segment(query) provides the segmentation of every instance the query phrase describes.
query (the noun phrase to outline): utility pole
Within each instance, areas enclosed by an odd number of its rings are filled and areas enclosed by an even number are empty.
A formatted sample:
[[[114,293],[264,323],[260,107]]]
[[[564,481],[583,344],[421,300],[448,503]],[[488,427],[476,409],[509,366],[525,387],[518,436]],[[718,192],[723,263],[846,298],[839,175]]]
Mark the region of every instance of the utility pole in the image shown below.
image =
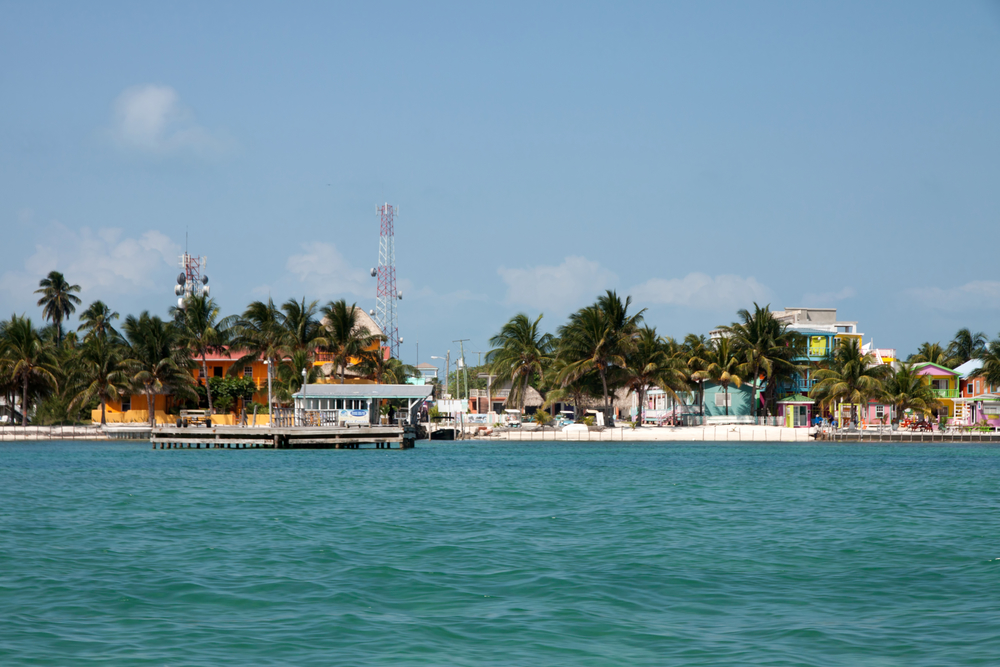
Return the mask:
[[[465,383],[466,399],[467,401],[469,397],[467,366],[464,357],[464,342],[467,342],[471,339],[459,339],[452,342],[460,342],[460,357],[463,370],[463,375]],[[456,376],[456,381],[459,379]]]
[[[446,394],[450,395],[450,382],[449,378],[450,366],[450,351],[449,349],[445,358],[431,355],[431,359],[445,360],[446,362],[445,374],[446,386]]]

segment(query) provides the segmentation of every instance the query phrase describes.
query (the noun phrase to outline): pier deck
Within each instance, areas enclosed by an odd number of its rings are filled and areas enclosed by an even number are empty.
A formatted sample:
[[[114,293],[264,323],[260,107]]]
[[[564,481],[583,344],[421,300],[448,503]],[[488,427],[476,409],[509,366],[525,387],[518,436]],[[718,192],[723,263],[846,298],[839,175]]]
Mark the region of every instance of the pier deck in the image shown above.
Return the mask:
[[[153,449],[199,449],[203,448],[242,449],[270,448],[276,449],[413,449],[416,438],[416,430],[411,427],[377,426],[345,427],[255,427],[217,426],[208,428],[190,427],[159,426],[152,431],[150,439]]]

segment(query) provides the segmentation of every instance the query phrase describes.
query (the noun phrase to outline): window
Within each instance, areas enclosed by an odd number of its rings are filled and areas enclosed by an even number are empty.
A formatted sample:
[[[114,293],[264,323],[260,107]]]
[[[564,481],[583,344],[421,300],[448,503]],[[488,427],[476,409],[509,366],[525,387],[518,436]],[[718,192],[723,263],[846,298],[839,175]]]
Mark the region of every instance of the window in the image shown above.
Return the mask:
[[[245,366],[243,372],[243,374],[244,378],[248,378],[252,379],[253,374],[253,370],[252,366]]]
[[[827,353],[827,338],[824,336],[811,336],[809,339],[809,347],[808,354],[811,356],[825,356]]]
[[[198,370],[198,377],[201,381],[202,380],[206,377],[205,372],[204,366],[200,366]]]
[[[122,411],[126,412],[131,410],[131,396],[124,396],[121,401]]]
[[[220,366],[216,366],[214,367],[213,368],[213,377],[220,378],[223,376],[223,368]]]
[[[980,381],[976,379],[975,384],[975,393],[977,396],[980,392]]]
[[[724,393],[720,392],[715,394],[715,407],[732,407],[732,395],[727,395]]]
[[[882,405],[877,405],[875,409],[875,414],[876,418],[881,419],[884,417],[884,406]]]

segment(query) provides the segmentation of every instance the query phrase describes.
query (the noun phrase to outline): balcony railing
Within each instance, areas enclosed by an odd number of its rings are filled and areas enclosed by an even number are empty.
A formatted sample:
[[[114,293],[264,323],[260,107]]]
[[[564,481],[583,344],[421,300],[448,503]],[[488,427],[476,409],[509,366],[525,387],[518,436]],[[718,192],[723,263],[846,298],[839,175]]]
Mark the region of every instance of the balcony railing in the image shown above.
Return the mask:
[[[489,398],[487,390],[483,389],[469,389],[469,398]],[[508,389],[492,389],[492,398],[497,399],[505,399],[509,396],[510,390]]]
[[[960,391],[956,389],[932,389],[936,397],[943,398],[960,398]]]

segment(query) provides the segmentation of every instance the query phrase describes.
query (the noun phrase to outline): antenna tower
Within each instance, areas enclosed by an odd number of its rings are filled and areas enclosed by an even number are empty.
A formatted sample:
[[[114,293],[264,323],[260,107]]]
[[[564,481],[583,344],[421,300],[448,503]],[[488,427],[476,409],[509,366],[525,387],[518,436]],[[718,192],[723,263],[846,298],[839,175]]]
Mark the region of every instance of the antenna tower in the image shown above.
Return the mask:
[[[399,359],[399,347],[404,340],[399,336],[396,306],[396,301],[402,299],[402,292],[397,291],[395,269],[394,224],[394,219],[398,214],[398,207],[394,207],[386,203],[377,209],[381,223],[378,268],[371,270],[371,275],[377,279],[376,307],[374,313],[374,320],[386,338],[392,357]]]
[[[180,257],[180,266],[182,271],[177,278],[177,283],[174,288],[175,295],[178,296],[178,308],[185,308],[185,299],[192,296],[209,296],[210,290],[208,284],[208,277],[204,272],[207,268],[207,257],[195,257],[186,252]]]

